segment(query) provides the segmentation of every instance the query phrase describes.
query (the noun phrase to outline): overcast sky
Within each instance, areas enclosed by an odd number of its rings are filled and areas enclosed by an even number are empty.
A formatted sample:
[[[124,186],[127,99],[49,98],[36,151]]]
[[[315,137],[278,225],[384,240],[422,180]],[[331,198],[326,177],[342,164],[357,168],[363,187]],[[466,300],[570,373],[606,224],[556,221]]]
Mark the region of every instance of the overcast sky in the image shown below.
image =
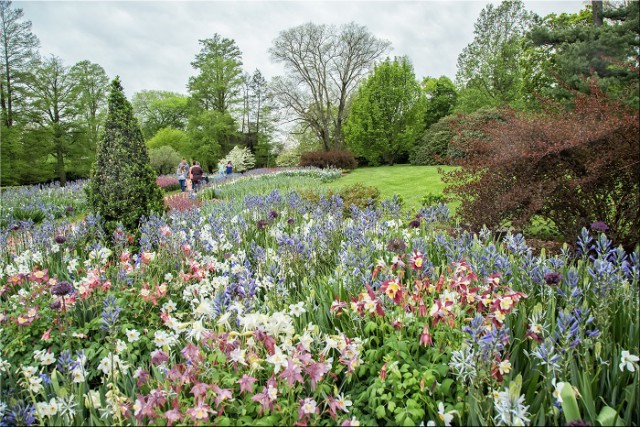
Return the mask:
[[[13,6],[24,10],[24,17],[33,23],[32,31],[41,41],[40,53],[44,56],[54,54],[70,66],[84,59],[102,65],[110,78],[119,74],[128,97],[143,89],[168,90],[186,94],[186,82],[195,72],[190,64],[200,49],[199,40],[212,37],[216,33],[235,40],[241,52],[245,71],[253,72],[257,67],[267,79],[282,73],[281,67],[270,60],[268,50],[280,31],[311,21],[318,24],[343,24],[352,21],[365,26],[376,36],[392,42],[391,56],[407,55],[413,63],[417,78],[445,75],[454,80],[458,55],[473,39],[474,24],[487,1],[262,1],[14,1]],[[585,6],[585,0],[547,1],[525,1],[526,8],[542,16],[549,13],[576,12]]]

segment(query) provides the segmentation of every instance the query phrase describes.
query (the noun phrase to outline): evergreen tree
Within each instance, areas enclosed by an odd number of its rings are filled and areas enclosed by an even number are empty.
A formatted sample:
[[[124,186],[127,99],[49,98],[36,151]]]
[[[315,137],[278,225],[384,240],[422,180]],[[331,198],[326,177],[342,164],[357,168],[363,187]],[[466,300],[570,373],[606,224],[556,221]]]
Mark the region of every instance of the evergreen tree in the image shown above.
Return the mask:
[[[108,111],[103,136],[97,146],[96,160],[87,189],[88,200],[92,210],[100,215],[105,222],[105,230],[111,235],[119,221],[130,231],[136,230],[141,217],[147,216],[152,212],[160,212],[165,209],[161,190],[156,183],[156,175],[150,163],[147,151],[138,122],[134,116],[132,106],[125,97],[119,76],[112,81],[108,104]]]

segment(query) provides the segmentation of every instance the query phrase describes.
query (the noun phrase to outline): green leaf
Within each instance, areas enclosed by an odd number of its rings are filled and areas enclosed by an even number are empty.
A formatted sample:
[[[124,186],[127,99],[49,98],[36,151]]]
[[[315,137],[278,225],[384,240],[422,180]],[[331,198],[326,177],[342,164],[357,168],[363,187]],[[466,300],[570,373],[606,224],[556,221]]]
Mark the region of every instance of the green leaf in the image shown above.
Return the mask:
[[[567,422],[581,419],[581,417],[578,405],[573,387],[569,383],[565,383],[560,393],[562,400],[562,406],[565,416]]]
[[[386,416],[386,412],[384,407],[383,405],[379,405],[376,409],[375,411],[376,415],[377,418],[380,419],[384,418]]]
[[[598,423],[602,426],[613,426],[615,421],[615,426],[621,426],[626,425],[621,418],[617,416],[617,412],[609,406],[604,406],[601,410],[599,414],[596,419]]]
[[[390,412],[394,412],[395,408],[396,410],[396,405],[394,401],[389,401],[387,406],[389,411]]]

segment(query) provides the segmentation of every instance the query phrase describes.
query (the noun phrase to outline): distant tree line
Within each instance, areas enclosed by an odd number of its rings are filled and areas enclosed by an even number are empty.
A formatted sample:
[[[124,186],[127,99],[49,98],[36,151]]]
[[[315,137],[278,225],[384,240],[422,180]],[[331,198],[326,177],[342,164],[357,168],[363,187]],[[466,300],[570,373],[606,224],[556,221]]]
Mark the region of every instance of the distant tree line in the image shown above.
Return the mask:
[[[182,157],[198,160],[209,171],[235,147],[246,147],[256,156],[256,167],[299,164],[302,153],[341,150],[353,152],[361,165],[452,163],[466,155],[464,141],[479,134],[474,127],[500,116],[500,108],[508,107],[523,112],[540,112],[544,107],[543,97],[571,105],[574,91],[589,92],[589,79],[596,79],[602,92],[633,108],[638,108],[638,3],[634,1],[589,5],[576,14],[550,15],[542,18],[526,10],[521,0],[486,5],[474,25],[474,40],[459,54],[455,82],[444,76],[416,76],[409,57],[388,57],[390,43],[373,35],[366,27],[353,23],[337,26],[308,23],[284,30],[273,41],[269,53],[274,61],[283,65],[286,72],[267,81],[258,69],[249,74],[243,70],[242,53],[234,40],[216,34],[200,41],[200,49],[191,64],[194,71],[184,94],[158,90],[144,90],[134,94],[131,102],[156,172],[167,172]],[[10,1],[0,0],[0,29],[1,185],[11,185],[88,177],[104,122],[109,79],[101,66],[86,60],[67,67],[58,56],[40,57],[39,43],[21,9],[14,8]]]

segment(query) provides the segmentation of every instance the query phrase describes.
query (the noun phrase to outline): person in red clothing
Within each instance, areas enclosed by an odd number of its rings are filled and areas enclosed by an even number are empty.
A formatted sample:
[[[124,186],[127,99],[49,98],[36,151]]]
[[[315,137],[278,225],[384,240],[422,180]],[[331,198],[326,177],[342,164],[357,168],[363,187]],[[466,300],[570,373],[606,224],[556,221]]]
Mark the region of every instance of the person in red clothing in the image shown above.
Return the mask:
[[[204,172],[197,160],[189,170],[189,175],[191,179],[194,193],[198,191],[204,174]]]

